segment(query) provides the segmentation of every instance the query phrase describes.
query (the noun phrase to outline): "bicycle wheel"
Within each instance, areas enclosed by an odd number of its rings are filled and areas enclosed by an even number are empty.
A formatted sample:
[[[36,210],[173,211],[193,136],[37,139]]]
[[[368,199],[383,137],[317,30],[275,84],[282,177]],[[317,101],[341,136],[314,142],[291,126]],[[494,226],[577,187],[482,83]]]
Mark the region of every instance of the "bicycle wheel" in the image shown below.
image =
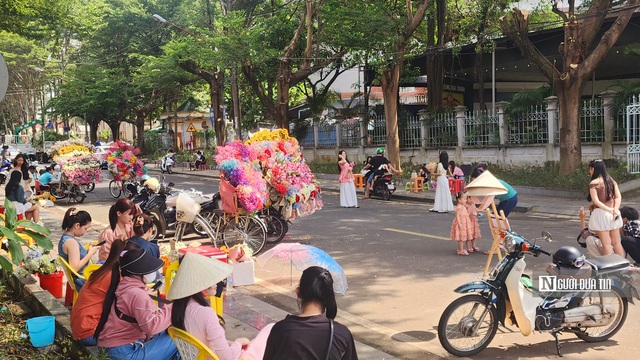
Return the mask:
[[[119,198],[121,194],[121,183],[114,180],[111,180],[109,184],[109,190],[111,195],[115,198]]]
[[[83,190],[87,193],[93,191],[95,188],[95,182],[91,182],[91,183],[80,185],[81,189]]]
[[[58,200],[66,198],[67,196],[66,186],[62,183],[56,183],[50,185],[50,193]]]
[[[132,190],[130,189],[128,185],[130,184],[134,184],[134,182],[129,181],[127,182],[122,182],[122,192],[125,197],[131,199],[131,198],[133,194]]]
[[[267,235],[266,242],[270,244],[276,244],[280,242],[284,237],[288,231],[288,224],[285,220],[278,216],[269,214],[270,215],[261,215],[260,217],[267,229]]]
[[[252,216],[241,216],[236,224],[233,219],[226,223],[222,229],[222,236],[224,244],[228,247],[244,243],[251,249],[254,255],[258,254],[263,249],[266,239],[267,229],[263,222],[257,218]]]

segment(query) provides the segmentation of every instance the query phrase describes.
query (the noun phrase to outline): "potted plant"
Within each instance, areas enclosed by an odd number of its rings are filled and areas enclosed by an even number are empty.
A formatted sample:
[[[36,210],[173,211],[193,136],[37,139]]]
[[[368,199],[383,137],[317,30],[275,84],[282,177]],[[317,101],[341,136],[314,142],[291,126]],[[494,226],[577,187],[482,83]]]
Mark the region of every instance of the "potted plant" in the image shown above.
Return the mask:
[[[40,279],[40,287],[45,290],[49,291],[55,298],[62,298],[62,284],[63,272],[58,270],[55,258],[51,257],[49,251],[37,246],[28,250],[24,257],[22,266],[18,268],[17,273],[22,276],[35,275]]]
[[[0,256],[0,266],[7,272],[13,272],[14,265],[18,266],[24,261],[24,249],[29,249],[29,240],[32,240],[39,247],[46,251],[53,249],[53,244],[49,238],[50,232],[48,229],[29,220],[23,220],[17,221],[17,217],[15,205],[10,200],[5,200],[4,207],[4,222],[0,227],[0,241],[2,241],[2,247],[8,250],[10,259],[4,256]]]

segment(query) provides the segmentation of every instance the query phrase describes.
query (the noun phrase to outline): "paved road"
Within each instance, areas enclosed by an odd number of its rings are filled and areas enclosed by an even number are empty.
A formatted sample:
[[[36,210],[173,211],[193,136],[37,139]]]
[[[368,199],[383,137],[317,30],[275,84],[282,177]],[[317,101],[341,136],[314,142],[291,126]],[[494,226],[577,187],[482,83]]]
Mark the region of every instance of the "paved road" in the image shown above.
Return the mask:
[[[438,343],[436,329],[439,317],[445,307],[458,296],[453,291],[457,286],[474,279],[474,275],[481,273],[487,256],[479,254],[464,257],[455,255],[455,245],[448,237],[453,215],[428,213],[428,205],[395,201],[361,200],[361,209],[344,209],[339,207],[337,195],[328,193],[324,197],[325,208],[312,216],[294,220],[286,241],[307,243],[324,249],[340,263],[346,272],[350,288],[346,296],[338,297],[339,315],[338,320],[348,325],[358,340],[402,359],[434,359],[448,356]],[[561,336],[565,358],[611,359],[628,358],[637,353],[640,322],[636,306],[630,305],[630,312],[623,330],[610,341],[597,344],[587,344],[569,334]],[[517,332],[517,328],[501,328],[490,347],[476,357],[482,359],[507,358],[546,358],[555,356],[555,346],[549,333],[524,337]],[[291,277],[287,265],[274,272],[256,269],[256,277],[266,280],[257,285],[244,287],[242,291],[288,312],[295,312],[296,306],[293,291],[300,274],[294,271]],[[575,218],[518,214],[513,214],[510,219],[512,228],[525,236],[535,238],[543,229],[551,232],[557,241],[542,245],[550,252],[565,244],[574,245],[579,225]],[[105,224],[108,206],[114,201],[106,189],[106,183],[101,183],[88,197],[82,208],[90,211],[96,222]],[[193,188],[209,193],[217,190],[217,181],[173,174],[168,180],[174,181],[181,188]],[[549,262],[548,258],[528,257],[527,262],[530,269],[541,269]],[[490,243],[488,225],[485,220],[480,223],[484,237],[478,244],[485,250]],[[65,205],[54,211],[61,213]]]

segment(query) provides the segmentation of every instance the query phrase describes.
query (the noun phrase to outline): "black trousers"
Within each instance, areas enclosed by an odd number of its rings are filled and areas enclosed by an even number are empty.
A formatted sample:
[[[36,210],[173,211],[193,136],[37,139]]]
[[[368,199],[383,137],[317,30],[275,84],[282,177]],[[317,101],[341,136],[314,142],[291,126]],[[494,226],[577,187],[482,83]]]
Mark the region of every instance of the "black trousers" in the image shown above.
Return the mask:
[[[636,263],[640,263],[640,238],[629,236],[621,236],[621,243],[624,249],[627,253]]]

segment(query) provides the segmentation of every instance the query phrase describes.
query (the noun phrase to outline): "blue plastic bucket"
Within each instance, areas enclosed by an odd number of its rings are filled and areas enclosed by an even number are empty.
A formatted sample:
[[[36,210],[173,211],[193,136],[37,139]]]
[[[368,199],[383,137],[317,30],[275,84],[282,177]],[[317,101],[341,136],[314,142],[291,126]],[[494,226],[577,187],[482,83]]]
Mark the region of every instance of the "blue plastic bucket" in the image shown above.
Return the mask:
[[[26,322],[26,327],[29,334],[32,345],[37,348],[42,347],[48,346],[53,344],[55,336],[55,316],[42,316],[29,319]]]

